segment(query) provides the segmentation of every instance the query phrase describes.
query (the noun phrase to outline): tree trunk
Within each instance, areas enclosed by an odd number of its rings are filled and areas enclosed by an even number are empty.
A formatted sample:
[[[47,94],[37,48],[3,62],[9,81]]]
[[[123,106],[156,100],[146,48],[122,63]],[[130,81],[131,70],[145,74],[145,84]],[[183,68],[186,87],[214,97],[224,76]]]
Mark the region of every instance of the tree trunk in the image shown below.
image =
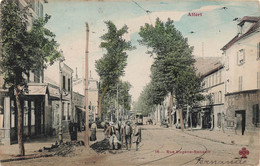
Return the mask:
[[[182,113],[182,109],[180,107],[178,110],[180,118],[181,127],[182,133],[184,131],[184,127]]]
[[[169,115],[168,113],[169,119],[170,127],[172,127],[172,121],[171,116],[173,101],[173,92],[171,92],[170,97],[169,110]]]
[[[183,122],[182,111],[181,107],[178,107],[178,110],[180,118],[181,127],[182,133],[184,130],[184,126]]]
[[[20,87],[18,84],[15,88],[16,102],[17,106],[18,120],[18,127],[17,125],[18,137],[19,153],[19,155],[24,156],[25,154],[24,144],[23,139],[23,119],[22,121],[23,116],[23,112],[21,107],[20,98],[21,93],[20,88]]]
[[[98,119],[101,119],[101,103],[103,98],[105,94],[108,89],[108,85],[107,84],[103,91],[98,100]]]
[[[190,128],[192,132],[192,112],[190,110]]]

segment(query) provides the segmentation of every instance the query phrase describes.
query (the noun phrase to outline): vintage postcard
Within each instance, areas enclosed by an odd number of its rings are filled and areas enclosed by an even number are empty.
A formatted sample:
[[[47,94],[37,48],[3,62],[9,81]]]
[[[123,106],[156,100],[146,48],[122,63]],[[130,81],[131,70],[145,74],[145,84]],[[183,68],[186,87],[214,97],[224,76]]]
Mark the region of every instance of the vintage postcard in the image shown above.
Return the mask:
[[[260,146],[259,141],[260,117],[260,3],[256,0],[185,0],[181,1],[177,0],[0,0],[0,139],[0,166],[30,165],[34,166],[57,165],[61,166],[68,165],[150,166],[235,165],[258,166],[260,161]]]

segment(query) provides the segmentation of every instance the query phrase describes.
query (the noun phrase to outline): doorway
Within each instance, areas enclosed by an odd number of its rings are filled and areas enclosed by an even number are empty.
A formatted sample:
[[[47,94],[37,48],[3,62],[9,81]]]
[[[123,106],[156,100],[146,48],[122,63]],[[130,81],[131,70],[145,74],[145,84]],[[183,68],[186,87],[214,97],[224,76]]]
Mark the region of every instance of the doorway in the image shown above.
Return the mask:
[[[240,111],[235,111],[235,116],[237,119],[237,130],[240,131],[241,131],[242,135],[244,135],[245,129],[246,120],[245,117],[245,110],[238,110]]]

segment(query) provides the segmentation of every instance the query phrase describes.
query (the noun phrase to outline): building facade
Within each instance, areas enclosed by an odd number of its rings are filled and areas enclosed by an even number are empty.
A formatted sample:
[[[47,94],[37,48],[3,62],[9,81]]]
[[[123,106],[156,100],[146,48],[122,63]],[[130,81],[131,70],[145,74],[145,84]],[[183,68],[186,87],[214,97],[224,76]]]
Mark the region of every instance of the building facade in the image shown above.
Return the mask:
[[[197,121],[197,125],[201,128],[208,129],[214,129],[219,130],[223,127],[223,115],[225,114],[224,103],[225,103],[224,92],[225,86],[224,81],[225,75],[224,70],[224,66],[223,61],[221,57],[207,57],[203,58],[196,58],[196,61],[195,66],[197,67],[198,71],[197,71],[201,77],[202,79],[202,93],[205,97],[205,100],[201,102],[200,103],[197,109],[199,110],[198,115],[194,115],[200,117]]]
[[[50,122],[48,118],[50,113],[48,104],[53,96],[49,91],[49,85],[44,83],[43,71],[30,71],[28,76],[24,75],[25,80],[28,84],[28,93],[25,94],[21,100],[21,105],[24,116],[23,115],[24,133],[24,137],[31,137],[40,135],[44,135],[50,132]],[[0,74],[0,138],[0,142],[7,144],[17,142],[17,111],[13,88],[5,87],[3,78]],[[28,20],[27,28],[30,29],[34,20],[38,18],[43,16],[43,1],[37,0],[28,1],[22,0],[16,1],[20,8],[23,8],[31,2],[32,6],[28,11],[33,15]],[[1,51],[0,56],[1,58]]]
[[[260,116],[259,112],[260,98],[260,52],[259,48],[260,42],[260,17],[254,17],[244,16],[238,24],[238,34],[221,49],[225,57],[226,64],[225,65],[226,78],[225,81],[225,94],[226,124],[226,128],[232,130],[237,130],[243,135],[247,131],[258,131],[260,126],[259,124]]]

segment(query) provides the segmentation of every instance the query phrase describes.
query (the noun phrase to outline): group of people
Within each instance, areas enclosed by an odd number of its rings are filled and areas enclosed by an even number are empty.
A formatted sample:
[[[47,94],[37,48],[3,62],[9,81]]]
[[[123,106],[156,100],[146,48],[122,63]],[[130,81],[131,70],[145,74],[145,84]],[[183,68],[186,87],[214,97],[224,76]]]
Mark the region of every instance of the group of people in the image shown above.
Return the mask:
[[[138,150],[138,145],[141,141],[141,128],[136,125],[132,126],[129,120],[124,123],[121,120],[116,123],[110,122],[107,127],[105,131],[105,135],[109,140],[110,145],[110,149],[122,149],[124,144],[127,150],[130,148],[131,148],[132,142],[136,143],[136,150]],[[134,138],[134,142],[133,140]]]

